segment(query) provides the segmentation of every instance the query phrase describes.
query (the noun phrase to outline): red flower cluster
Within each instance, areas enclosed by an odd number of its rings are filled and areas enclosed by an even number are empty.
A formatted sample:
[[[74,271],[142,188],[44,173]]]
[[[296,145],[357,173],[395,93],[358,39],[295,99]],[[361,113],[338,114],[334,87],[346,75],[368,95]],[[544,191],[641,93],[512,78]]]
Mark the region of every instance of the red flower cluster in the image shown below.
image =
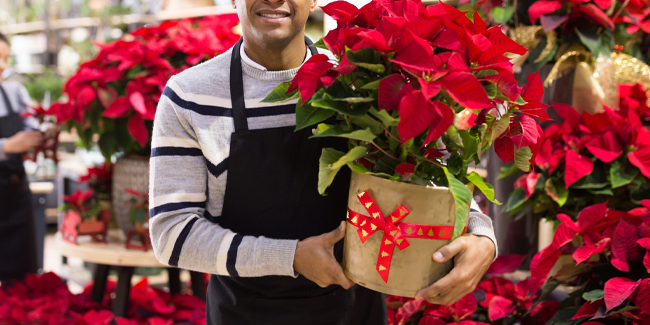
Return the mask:
[[[572,255],[577,265],[584,263],[591,265],[610,265],[622,272],[628,272],[628,278],[616,277],[606,280],[603,298],[586,302],[580,309],[574,319],[594,316],[599,308],[604,304],[608,312],[622,304],[629,297],[638,309],[621,313],[610,314],[607,318],[626,318],[632,320],[632,324],[646,324],[650,319],[650,280],[647,276],[650,271],[650,209],[650,201],[646,199],[643,203],[646,208],[637,208],[627,213],[608,209],[606,202],[585,208],[579,213],[577,222],[562,213],[557,218],[562,221],[555,233],[552,244],[536,255],[531,262],[531,281],[534,289],[538,289],[543,285],[552,268],[563,252],[573,251]],[[639,268],[640,264],[644,266],[645,270]]]
[[[647,97],[641,85],[632,86],[626,85],[621,85],[621,107],[617,112],[605,106],[605,112],[592,115],[585,112],[581,115],[569,105],[555,103],[554,107],[564,120],[563,124],[552,124],[544,132],[544,138],[539,153],[536,157],[535,162],[538,167],[550,175],[560,166],[564,165],[564,178],[566,188],[593,171],[594,163],[590,156],[594,156],[605,163],[609,163],[625,154],[631,163],[638,168],[645,177],[650,177],[650,133],[642,123],[650,119],[650,109],[647,104]],[[528,196],[532,191],[539,175],[533,172],[527,175],[525,189]]]
[[[73,194],[69,195],[63,195],[63,200],[67,205],[68,208],[81,212],[87,211],[90,207],[90,202],[94,197],[94,190],[90,189],[86,191],[77,190]]]
[[[477,118],[478,123],[483,123],[488,110],[504,104],[508,107],[519,107],[521,113],[533,116],[546,116],[543,110],[547,107],[541,103],[542,90],[533,85],[519,89],[513,75],[512,65],[505,53],[525,54],[527,50],[503,34],[500,27],[487,28],[477,13],[472,20],[462,12],[444,3],[425,7],[422,2],[407,0],[397,1],[375,0],[359,9],[346,1],[335,1],[323,7],[323,11],[338,22],[338,27],[328,33],[323,42],[341,60],[336,68],[325,55],[315,55],[304,64],[291,84],[288,93],[298,88],[303,102],[310,98],[317,89],[330,86],[339,76],[350,74],[359,66],[387,76],[379,81],[377,88],[378,109],[399,111],[400,121],[397,128],[402,144],[428,130],[424,144],[437,139],[453,124],[455,114],[450,105],[457,103],[460,107],[484,110]],[[532,146],[537,138],[537,127],[529,123],[525,116],[512,114],[512,125],[506,136],[510,139],[517,136],[519,146]],[[379,58],[383,64],[373,64],[366,62],[371,58],[357,57],[366,55]],[[514,146],[509,146],[501,151],[513,150],[501,157],[515,156]],[[505,132],[507,125],[498,131]],[[448,98],[447,105],[441,98]],[[398,73],[391,75],[389,69]]]
[[[115,131],[120,132],[127,130],[115,130],[115,123],[97,123],[99,114],[103,120],[128,119],[124,126],[141,147],[145,147],[149,138],[146,122],[154,118],[157,104],[167,81],[171,76],[191,66],[225,51],[233,45],[240,37],[231,31],[238,22],[237,15],[231,14],[198,19],[188,19],[177,22],[165,22],[157,26],[141,28],[121,39],[107,44],[98,44],[101,50],[95,58],[82,64],[78,72],[65,83],[64,91],[70,97],[68,102],[53,105],[60,122],[72,120],[77,123],[79,134],[83,134],[89,127],[93,133],[100,133],[100,148],[103,136],[114,136]],[[104,156],[108,153],[112,154],[117,146],[102,149]],[[122,149],[129,149],[127,145],[121,143]]]
[[[155,288],[149,287],[146,278],[133,287],[130,294],[130,309],[128,313],[129,318],[114,317],[110,309],[112,302],[111,296],[115,288],[115,282],[108,281],[104,300],[100,305],[91,300],[91,286],[86,287],[82,294],[75,295],[70,292],[65,284],[56,274],[49,272],[40,276],[28,274],[24,282],[15,281],[10,284],[4,283],[0,286],[0,324],[39,324],[54,325],[58,324],[75,325],[104,325],[108,324],[129,325],[170,325],[176,323],[205,325],[205,302],[191,295],[181,294],[171,297],[169,293]]]
[[[565,23],[565,27],[581,20],[587,19],[597,24],[610,30],[614,30],[614,23],[605,12],[609,10],[615,0],[594,0],[593,2],[588,0],[543,0],[541,1],[536,1],[530,6],[528,11],[530,20],[533,25],[538,19],[546,32],[552,30]]]

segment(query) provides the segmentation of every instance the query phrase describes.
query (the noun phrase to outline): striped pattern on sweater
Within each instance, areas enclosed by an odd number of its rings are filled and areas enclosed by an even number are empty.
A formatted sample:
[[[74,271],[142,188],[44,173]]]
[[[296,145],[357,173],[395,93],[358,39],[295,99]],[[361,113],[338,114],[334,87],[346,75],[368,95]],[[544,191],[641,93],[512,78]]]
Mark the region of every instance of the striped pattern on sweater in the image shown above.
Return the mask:
[[[285,240],[240,235],[219,226],[226,188],[230,137],[234,131],[229,83],[229,70],[231,54],[231,50],[209,61],[180,73],[169,80],[159,103],[154,123],[150,169],[150,233],[156,257],[165,264],[212,274],[248,277],[275,275],[295,276],[293,261],[297,240]],[[250,129],[274,128],[295,125],[295,101],[277,105],[260,102],[278,84],[292,79],[298,69],[279,71],[268,71],[261,69],[243,55],[242,65],[246,111]],[[470,215],[469,229],[471,233],[488,236],[495,241],[490,218],[480,213],[473,211]]]

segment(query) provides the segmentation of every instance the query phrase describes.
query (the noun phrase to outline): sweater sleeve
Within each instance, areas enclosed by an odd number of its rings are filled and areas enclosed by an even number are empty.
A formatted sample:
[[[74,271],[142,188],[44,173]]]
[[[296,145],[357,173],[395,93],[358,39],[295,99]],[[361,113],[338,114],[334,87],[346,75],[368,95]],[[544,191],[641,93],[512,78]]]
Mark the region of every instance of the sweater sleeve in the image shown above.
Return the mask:
[[[468,233],[479,236],[483,236],[488,238],[494,243],[495,247],[495,252],[494,259],[496,259],[498,255],[498,249],[497,242],[494,231],[491,218],[488,216],[482,213],[477,203],[472,198],[468,223]]]
[[[227,152],[221,161],[215,161],[215,155],[204,152],[196,133],[188,111],[185,107],[188,103],[186,96],[172,78],[168,83],[159,102],[154,122],[150,168],[150,233],[152,245],[157,259],[164,264],[192,270],[214,274],[244,277],[255,277],[273,275],[296,276],[293,269],[293,262],[297,240],[282,240],[263,237],[243,236],[220,226],[219,221],[225,189],[227,162]],[[212,187],[206,184],[216,181],[220,190],[211,192]],[[210,212],[206,207],[208,195],[210,199]]]

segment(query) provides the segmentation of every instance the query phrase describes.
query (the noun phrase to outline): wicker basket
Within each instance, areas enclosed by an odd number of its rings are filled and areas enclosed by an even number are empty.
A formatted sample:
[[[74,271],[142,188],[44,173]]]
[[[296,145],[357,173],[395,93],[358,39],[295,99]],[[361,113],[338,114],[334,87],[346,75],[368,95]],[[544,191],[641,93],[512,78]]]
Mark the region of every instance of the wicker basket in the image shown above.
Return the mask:
[[[148,192],[149,184],[149,157],[135,156],[127,156],[118,158],[113,168],[113,179],[112,196],[114,216],[118,226],[125,234],[129,231],[135,229],[128,216],[128,212],[127,201],[132,197],[123,190],[129,188],[139,192]]]

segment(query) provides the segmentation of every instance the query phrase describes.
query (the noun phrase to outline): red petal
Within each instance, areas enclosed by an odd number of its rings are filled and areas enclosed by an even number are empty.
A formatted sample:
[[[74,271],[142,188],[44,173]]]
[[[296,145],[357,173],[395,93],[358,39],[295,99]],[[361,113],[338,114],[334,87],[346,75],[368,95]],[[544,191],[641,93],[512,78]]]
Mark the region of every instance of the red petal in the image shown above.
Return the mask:
[[[128,98],[124,97],[119,97],[112,102],[106,109],[103,113],[103,117],[104,116],[111,118],[116,118],[123,117],[128,112],[131,107],[131,105]]]
[[[508,137],[503,137],[495,140],[494,147],[495,152],[504,163],[506,163],[514,160],[514,144],[512,140]]]
[[[148,134],[147,129],[141,116],[135,113],[128,121],[128,129],[130,133],[136,140],[140,145],[141,147],[145,147],[148,140]]]
[[[629,297],[634,293],[635,289],[639,286],[640,282],[636,282],[622,277],[617,277],[609,280],[605,283],[604,288],[604,299],[607,310],[608,311],[618,306]]]
[[[358,66],[352,63],[348,60],[346,55],[345,55],[343,56],[342,56],[338,66],[337,66],[335,70],[342,74],[349,74],[353,72],[356,68]]]
[[[324,13],[331,17],[337,21],[346,22],[350,19],[356,16],[359,12],[358,8],[352,4],[346,1],[335,1],[321,7]]]
[[[544,141],[537,156],[536,155],[535,163],[536,165],[544,170],[549,168],[549,163],[552,153],[553,153],[552,142],[550,139],[546,139],[548,140]],[[551,172],[548,173],[551,174]]]
[[[510,273],[516,271],[526,257],[525,255],[501,255],[492,263],[486,273],[487,274],[497,274]]]
[[[430,99],[436,96],[439,92],[441,88],[441,86],[439,82],[435,81],[429,83],[425,79],[421,78],[419,79],[418,79],[421,89],[422,92],[427,99]]]
[[[640,282],[633,295],[631,299],[635,304],[638,307],[644,312],[650,316],[650,277],[639,281]]]
[[[600,9],[595,5],[591,3],[579,6],[581,12],[590,19],[612,30],[614,29],[614,25],[611,19]]]
[[[598,6],[599,7],[604,10],[608,10],[611,6],[614,0],[594,0],[594,1]]]
[[[541,15],[551,13],[561,8],[563,4],[559,1],[554,1],[551,0],[547,1],[536,1],[529,7],[528,12],[530,21],[534,24]]]
[[[650,146],[644,146],[635,151],[628,153],[628,157],[630,161],[634,166],[638,167],[642,174],[646,177],[650,178]]]
[[[452,109],[445,104],[441,102],[435,102],[434,105],[436,109],[437,116],[431,121],[429,132],[426,137],[424,141],[423,145],[427,145],[431,142],[441,137],[449,128],[453,124],[455,115]]]
[[[629,271],[628,261],[632,261],[641,256],[642,252],[641,247],[636,243],[639,238],[637,228],[624,220],[620,220],[615,230],[611,249],[613,258],[612,259],[612,264],[621,271]]]
[[[570,186],[581,178],[589,174],[593,171],[593,161],[588,157],[582,156],[572,150],[568,150],[566,153],[565,181],[566,188],[569,188]]]
[[[534,319],[541,324],[546,324],[557,312],[559,308],[560,303],[556,301],[543,301],[538,305],[530,312]]]
[[[576,320],[580,318],[587,317],[591,317],[595,315],[600,307],[604,304],[604,299],[599,299],[601,300],[593,301],[595,302],[586,301],[580,308],[574,317],[573,317],[569,320]]]
[[[400,120],[398,124],[398,131],[402,144],[411,139],[419,135],[429,127],[435,118],[439,116],[437,107],[432,102],[425,98],[421,92],[413,91],[411,93],[402,98],[399,107]]]
[[[595,245],[586,244],[578,249],[573,253],[573,257],[576,263],[579,264],[590,258],[591,256],[602,253],[607,246],[607,244],[612,240],[609,238],[605,238],[600,241]]]
[[[520,90],[517,84],[517,82],[513,75],[508,73],[502,72],[497,75],[487,76],[486,79],[490,82],[496,85],[497,89],[498,89],[507,97],[514,102],[517,99],[520,93]]]
[[[446,89],[451,97],[463,107],[473,109],[480,109],[492,107],[494,106],[482,85],[473,74],[466,72],[451,72],[440,79],[442,87]]]
[[[97,98],[96,92],[95,91],[92,87],[88,86],[84,86],[78,94],[77,93],[76,102],[81,105],[85,105],[91,102],[95,99]]]
[[[300,92],[302,101],[305,101],[310,98],[316,90],[320,78],[328,72],[335,65],[329,61],[329,57],[324,54],[318,54],[313,56],[303,64],[292,81],[288,89],[287,94],[298,88]]]
[[[408,84],[402,75],[395,74],[381,80],[378,89],[378,103],[379,109],[388,110],[397,109],[399,108],[399,104],[402,98],[413,91],[412,85]]]
[[[521,95],[524,100],[529,103],[523,106],[526,108],[529,104],[533,104],[533,108],[537,108],[538,104],[535,103],[541,103],[544,92],[544,90],[542,82],[538,72],[527,75],[527,81],[521,91]]]
[[[643,260],[644,267],[645,267],[647,272],[650,273],[650,250],[647,250]]]
[[[604,131],[609,128],[612,124],[611,120],[607,118],[607,113],[597,113],[592,115],[583,110],[583,120],[586,127],[592,132],[600,132]]]
[[[426,150],[423,155],[426,158],[439,158],[444,156],[444,154],[438,150],[434,148],[430,148]]]
[[[617,136],[612,131],[608,131],[599,135],[590,141],[585,144],[586,148],[595,156],[603,162],[608,163],[620,156],[623,152],[620,142]]]
[[[637,241],[637,245],[638,244],[642,247],[646,249],[650,250],[650,238],[642,238]]]
[[[415,165],[414,165],[410,163],[402,163],[397,166],[395,170],[397,174],[403,177],[407,177],[407,178],[412,176],[415,170]]]
[[[519,123],[521,133],[510,137],[517,148],[521,148],[529,146],[536,144],[538,139],[539,135],[537,131],[537,123],[531,118],[525,115],[519,115],[514,118],[515,123]]]
[[[580,121],[581,115],[571,106],[566,104],[558,103],[553,103],[553,106],[556,112],[567,122],[573,127],[577,127],[577,126]]]
[[[499,319],[506,317],[512,314],[516,307],[512,300],[499,296],[495,296],[489,303],[488,311],[488,315],[489,319],[493,321]]]
[[[543,28],[544,31],[547,32],[554,30],[569,19],[569,15],[553,15],[549,14],[547,15],[542,15],[540,19],[540,23]]]
[[[419,75],[425,71],[430,71],[436,69],[432,58],[433,50],[427,41],[425,45],[420,42],[412,42],[402,50],[398,52],[395,58],[390,61],[399,64],[402,68],[410,72],[415,75]]]

